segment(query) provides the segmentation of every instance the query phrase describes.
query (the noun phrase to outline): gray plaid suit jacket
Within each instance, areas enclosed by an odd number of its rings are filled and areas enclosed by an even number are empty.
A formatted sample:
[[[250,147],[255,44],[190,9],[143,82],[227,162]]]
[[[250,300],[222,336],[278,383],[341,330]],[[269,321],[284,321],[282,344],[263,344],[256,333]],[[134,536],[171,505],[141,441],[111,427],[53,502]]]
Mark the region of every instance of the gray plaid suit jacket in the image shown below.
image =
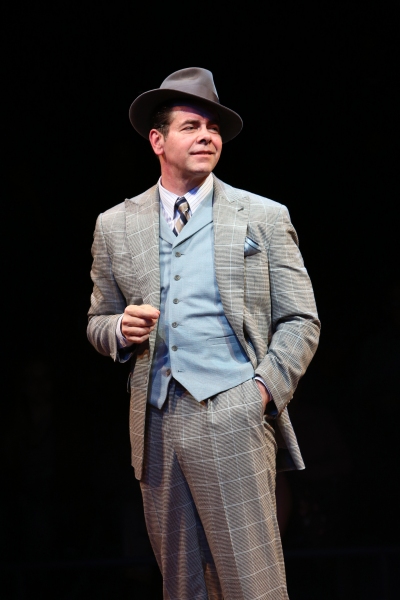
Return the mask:
[[[302,469],[304,465],[287,409],[299,380],[304,373],[317,348],[320,327],[311,284],[298,247],[298,241],[286,207],[273,201],[227,185],[214,176],[214,200],[213,209],[216,276],[225,313],[255,369],[268,385],[279,413],[274,423],[278,445],[277,470]],[[93,263],[91,274],[94,285],[89,313],[88,338],[97,351],[118,361],[126,361],[126,351],[118,351],[115,332],[117,321],[127,305],[144,303],[160,308],[159,235],[159,195],[157,186],[111,209],[98,217],[92,249]],[[143,458],[145,419],[149,374],[157,331],[153,331],[149,340],[135,348],[130,377],[131,400],[130,417],[130,434],[132,450],[132,463],[137,478],[141,479]],[[248,246],[247,238],[251,239],[251,252],[244,251]]]

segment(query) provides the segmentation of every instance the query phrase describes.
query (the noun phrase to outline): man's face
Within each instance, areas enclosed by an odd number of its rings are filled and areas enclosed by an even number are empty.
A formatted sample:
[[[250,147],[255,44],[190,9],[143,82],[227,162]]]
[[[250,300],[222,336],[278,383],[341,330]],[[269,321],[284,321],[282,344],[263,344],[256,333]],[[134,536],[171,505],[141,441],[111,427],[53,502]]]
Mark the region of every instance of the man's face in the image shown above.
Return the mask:
[[[181,178],[204,178],[215,168],[221,154],[222,143],[217,116],[199,107],[183,106],[175,106],[171,115],[171,120],[167,137],[165,138],[160,134],[158,151],[153,147],[156,153],[160,155],[162,168],[167,170],[170,175]]]

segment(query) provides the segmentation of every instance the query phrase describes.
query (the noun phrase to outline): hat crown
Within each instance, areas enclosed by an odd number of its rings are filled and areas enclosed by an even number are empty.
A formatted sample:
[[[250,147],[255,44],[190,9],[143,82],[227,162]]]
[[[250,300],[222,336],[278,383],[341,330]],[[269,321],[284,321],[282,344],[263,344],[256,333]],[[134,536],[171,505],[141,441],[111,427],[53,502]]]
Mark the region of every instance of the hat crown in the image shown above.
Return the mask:
[[[192,95],[194,95],[209,101],[219,103],[219,100],[212,73],[206,69],[193,67],[191,68],[181,69],[168,76],[161,84],[160,89],[174,90]]]

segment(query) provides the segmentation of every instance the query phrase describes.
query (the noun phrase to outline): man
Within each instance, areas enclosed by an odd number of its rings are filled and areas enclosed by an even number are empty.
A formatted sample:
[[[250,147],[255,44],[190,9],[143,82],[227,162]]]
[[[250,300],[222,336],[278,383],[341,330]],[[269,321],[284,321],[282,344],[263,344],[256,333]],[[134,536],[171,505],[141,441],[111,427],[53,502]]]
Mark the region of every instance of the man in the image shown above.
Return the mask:
[[[148,139],[161,165],[161,178],[154,187],[99,216],[94,237],[92,278],[94,287],[89,315],[88,338],[98,351],[120,362],[132,359],[130,428],[133,465],[142,490],[147,528],[164,581],[164,598],[245,600],[287,598],[284,567],[274,499],[276,469],[304,468],[286,408],[318,345],[319,325],[312,289],[285,206],[227,185],[212,175],[224,144],[238,134],[243,126],[239,115],[219,103],[211,72],[193,67],[171,74],[159,88],[142,94],[131,105],[130,118],[135,130]]]

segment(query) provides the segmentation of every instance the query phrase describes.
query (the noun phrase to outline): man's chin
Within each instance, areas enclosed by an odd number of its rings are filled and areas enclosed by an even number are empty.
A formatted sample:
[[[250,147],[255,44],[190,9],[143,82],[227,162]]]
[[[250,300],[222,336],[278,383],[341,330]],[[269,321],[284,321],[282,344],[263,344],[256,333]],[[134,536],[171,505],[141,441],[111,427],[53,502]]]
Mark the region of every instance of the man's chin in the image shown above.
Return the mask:
[[[194,177],[199,178],[203,177],[205,178],[211,173],[213,169],[209,165],[206,169],[206,167],[200,167],[191,170],[191,175]]]
[[[206,176],[210,174],[216,166],[214,162],[211,165],[210,162],[207,163],[192,165],[192,169],[191,169],[193,174],[203,175]]]

